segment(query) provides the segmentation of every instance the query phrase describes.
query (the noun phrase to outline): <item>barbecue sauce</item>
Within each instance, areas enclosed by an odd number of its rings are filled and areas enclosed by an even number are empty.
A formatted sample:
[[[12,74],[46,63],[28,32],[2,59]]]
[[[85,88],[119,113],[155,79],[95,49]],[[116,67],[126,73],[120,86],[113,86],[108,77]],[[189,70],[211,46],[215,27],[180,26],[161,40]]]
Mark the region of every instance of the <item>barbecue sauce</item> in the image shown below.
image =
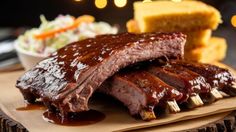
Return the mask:
[[[69,126],[80,126],[93,124],[103,120],[104,118],[105,120],[105,116],[104,114],[100,112],[95,110],[91,110],[83,112],[77,113],[70,113],[67,118],[62,118],[61,115],[58,114],[60,113],[50,112],[48,110],[43,113],[43,119],[48,122],[60,125]],[[46,110],[46,107],[41,103],[37,103],[33,104],[26,104],[26,106],[16,108],[17,111],[23,111],[40,110]]]
[[[143,70],[135,70],[137,71],[128,72],[121,74],[118,76],[125,78],[125,79],[130,81],[134,84],[141,90],[145,93],[147,100],[148,105],[151,107],[156,106],[156,105],[162,103],[160,102],[165,102],[168,100],[179,100],[181,99],[183,95],[179,91],[168,85],[162,81],[158,78],[147,72]]]
[[[190,95],[194,95],[200,93],[207,93],[209,92],[211,88],[209,84],[205,81],[205,78],[200,75],[189,70],[181,67],[179,66],[166,65],[161,67],[153,66],[151,67],[150,72],[159,77],[169,84],[173,86],[185,94]],[[175,82],[175,80],[176,78],[179,83],[177,83]],[[174,78],[172,80],[168,79],[170,78]]]
[[[186,68],[197,73],[206,78],[206,80],[212,87],[216,87],[220,89],[222,89],[228,86],[232,86],[233,82],[235,82],[235,79],[233,75],[226,69],[222,68],[209,64],[204,64],[191,62],[179,61],[174,61],[170,63],[173,65],[178,65]]]
[[[17,111],[22,111],[35,110],[46,110],[46,108],[43,104],[38,102],[39,103],[31,104],[26,104],[25,106],[16,108]]]
[[[51,123],[66,126],[82,126],[87,125],[94,124],[105,119],[105,115],[102,113],[98,111],[94,110],[90,110],[88,111],[77,113],[72,113],[67,116],[67,118],[63,118],[59,113],[54,113],[47,111],[43,113],[43,119],[48,122]]]
[[[75,83],[79,85],[85,81],[90,75],[96,71],[96,66],[100,65],[102,61],[106,60],[114,54],[123,50],[135,47],[141,48],[150,43],[162,42],[168,40],[181,38],[185,37],[181,34],[175,34],[171,35],[165,34],[152,33],[144,34],[137,34],[123,33],[118,35],[103,35],[73,43],[66,46],[53,53],[50,57],[38,63],[30,72],[29,78],[27,74],[18,81],[17,87],[25,87],[32,86],[30,89],[34,91],[42,92],[46,96],[50,98],[57,96],[59,94],[68,90],[76,89],[76,87],[67,86],[67,84]],[[37,78],[35,79],[29,79],[30,78]]]

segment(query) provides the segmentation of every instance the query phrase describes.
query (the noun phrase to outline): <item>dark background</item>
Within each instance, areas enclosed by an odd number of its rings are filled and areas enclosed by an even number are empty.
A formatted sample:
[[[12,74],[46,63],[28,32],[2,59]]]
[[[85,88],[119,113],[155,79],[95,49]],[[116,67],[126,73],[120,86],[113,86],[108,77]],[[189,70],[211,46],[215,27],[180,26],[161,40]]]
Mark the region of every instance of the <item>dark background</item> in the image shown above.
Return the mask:
[[[34,27],[40,25],[39,16],[40,14],[44,14],[47,19],[51,20],[55,18],[59,14],[69,14],[75,16],[86,14],[94,15],[97,21],[105,21],[111,24],[119,24],[121,31],[125,31],[125,25],[126,21],[133,17],[133,9],[132,5],[135,0],[127,0],[127,5],[122,8],[118,8],[114,5],[113,0],[108,0],[108,5],[103,9],[97,9],[94,4],[94,0],[82,0],[79,2],[72,0],[5,0],[0,2],[0,29],[10,28],[29,27]],[[205,2],[212,5],[220,10],[224,23],[220,25],[218,29],[212,33],[216,36],[221,36],[226,38],[228,42],[229,50],[227,57],[224,62],[236,68],[236,43],[235,45],[236,39],[236,28],[233,27],[231,23],[231,19],[233,15],[236,15],[236,0],[203,0]]]
[[[133,9],[132,5],[135,0],[127,0],[127,5],[122,8],[118,8],[114,5],[113,0],[108,0],[108,5],[103,9],[97,9],[94,4],[94,0],[82,0],[79,2],[72,0],[6,0],[1,2],[0,7],[0,15],[1,17],[0,26],[5,27],[9,27],[32,26],[37,26],[40,24],[39,17],[40,14],[44,14],[49,20],[54,18],[60,14],[69,14],[74,16],[78,16],[84,14],[89,14],[95,16],[98,21],[106,21],[112,24],[119,24],[124,25],[127,20],[133,17]],[[220,10],[223,16],[224,24],[230,24],[230,20],[232,16],[236,14],[236,0],[202,0],[205,2],[214,6]]]

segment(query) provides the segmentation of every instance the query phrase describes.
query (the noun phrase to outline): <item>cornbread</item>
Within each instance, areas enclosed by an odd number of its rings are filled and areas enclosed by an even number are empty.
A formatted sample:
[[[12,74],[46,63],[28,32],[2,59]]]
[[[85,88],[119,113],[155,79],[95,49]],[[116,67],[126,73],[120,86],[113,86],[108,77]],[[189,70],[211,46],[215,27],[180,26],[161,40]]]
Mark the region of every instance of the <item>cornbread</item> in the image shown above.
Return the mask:
[[[139,26],[136,20],[132,19],[131,19],[126,23],[126,27],[128,31],[128,32],[133,33],[141,33]]]
[[[211,37],[212,31],[208,29],[209,30],[190,31],[192,32],[182,32],[187,35],[187,39],[185,48],[190,50],[195,48],[198,47],[206,46],[208,44]]]
[[[135,2],[134,5],[134,18],[138,23],[141,32],[152,32],[156,31],[161,32],[165,32],[188,31],[195,31],[208,29],[212,29],[212,30],[216,29],[219,23],[221,23],[221,17],[219,11],[218,11],[214,8],[202,2],[198,1],[184,1],[180,2],[164,1],[154,1],[152,2],[145,3],[141,2]]]
[[[187,35],[187,39],[185,48],[189,50],[190,50],[197,47],[206,46],[208,43],[211,36],[212,31],[209,29],[205,30],[200,30],[196,31],[186,32],[183,31],[183,33]],[[126,25],[128,32],[137,33],[141,33],[139,26],[136,20],[133,19],[129,20],[126,24]],[[182,31],[177,31],[180,32]]]
[[[134,2],[134,19],[130,20],[126,24],[128,32],[138,33],[147,32],[181,32],[187,35],[187,39],[185,47],[185,59],[190,60],[207,63],[208,62],[218,61],[224,59],[226,52],[227,45],[225,39],[216,37],[211,38],[212,30],[215,30],[221,22],[221,16],[218,10],[211,6],[199,1],[189,0],[185,0],[181,2],[163,1],[160,0],[147,3],[139,2]]]
[[[191,50],[189,50],[185,49],[185,59],[195,61],[206,63],[214,62],[215,61],[220,61],[224,59],[226,54],[227,46],[226,40],[223,38],[216,37],[212,37],[209,41],[209,43],[205,46],[201,47]]]

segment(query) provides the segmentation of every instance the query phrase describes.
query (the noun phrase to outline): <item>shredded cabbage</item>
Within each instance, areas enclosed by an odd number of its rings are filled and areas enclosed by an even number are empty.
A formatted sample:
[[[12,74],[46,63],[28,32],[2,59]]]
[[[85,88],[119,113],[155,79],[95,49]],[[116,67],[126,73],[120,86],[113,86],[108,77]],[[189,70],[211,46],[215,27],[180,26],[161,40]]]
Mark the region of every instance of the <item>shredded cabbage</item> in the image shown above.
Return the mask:
[[[42,55],[47,56],[59,49],[70,43],[88,38],[95,37],[96,35],[107,34],[116,34],[119,30],[115,27],[110,26],[107,22],[103,22],[83,23],[76,28],[62,32],[58,33],[53,37],[48,38],[44,39],[37,39],[36,40],[35,35],[43,33],[49,31],[58,29],[72,25],[74,21],[74,17],[73,17],[69,15],[59,15],[56,19],[52,21],[48,21],[43,15],[40,16],[41,24],[38,28],[34,28],[27,31],[22,35],[17,38],[16,42],[20,48],[28,52],[30,52]]]

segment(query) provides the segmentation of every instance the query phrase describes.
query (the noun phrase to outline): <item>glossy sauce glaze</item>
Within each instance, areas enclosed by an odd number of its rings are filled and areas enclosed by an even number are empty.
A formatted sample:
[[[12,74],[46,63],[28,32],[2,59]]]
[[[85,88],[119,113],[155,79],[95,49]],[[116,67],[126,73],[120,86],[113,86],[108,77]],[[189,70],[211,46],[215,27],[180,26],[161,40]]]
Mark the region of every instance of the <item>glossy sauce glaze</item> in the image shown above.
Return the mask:
[[[155,107],[155,106],[160,104],[164,104],[169,100],[178,100],[182,98],[182,93],[179,92],[179,91],[168,85],[156,77],[145,71],[140,70],[136,70],[138,71],[134,71],[125,73],[118,75],[120,76],[131,82],[141,89],[146,96],[147,102],[149,107]]]
[[[101,35],[94,38],[84,40],[70,44],[60,49],[56,52],[52,54],[49,58],[42,61],[37,64],[30,72],[26,73],[24,77],[17,82],[17,87],[26,88],[29,86],[35,86],[31,89],[36,89],[36,91],[42,91],[39,93],[44,93],[43,95],[50,98],[54,97],[65,90],[69,87],[69,89],[74,89],[77,87],[70,87],[68,83],[75,83],[79,85],[85,80],[89,77],[88,73],[92,74],[95,69],[90,68],[97,65],[115,53],[124,49],[126,49],[135,45],[142,47],[142,45],[146,45],[148,43],[155,43],[160,42],[164,40],[169,40],[177,38],[184,39],[183,35],[178,33],[170,35],[171,34],[160,34],[156,33],[140,34],[122,33],[117,35]]]
[[[226,86],[232,86],[235,81],[235,77],[226,69],[221,68],[213,65],[207,64],[198,63],[182,61],[175,61],[171,62],[171,65],[177,65],[182,66],[199,74],[203,76],[206,80],[213,88],[216,87],[220,89],[225,87]]]
[[[88,110],[90,111],[86,111],[78,113],[70,113],[67,118],[62,118],[58,113],[54,113],[47,111],[43,113],[43,119],[48,122],[59,125],[68,126],[81,126],[94,124],[101,121],[105,119],[105,115],[102,113],[98,111],[94,110]]]
[[[164,35],[159,34],[163,37],[156,37],[157,35],[156,33],[142,34],[136,35],[138,34],[122,33],[122,34],[116,35],[101,35],[96,37],[96,39],[93,38],[73,43],[59,50],[55,54],[51,55],[54,56],[57,61],[58,65],[60,65],[64,70],[68,70],[71,68],[75,68],[74,66],[79,63],[80,63],[85,66],[93,66],[104,60],[106,58],[110,56],[119,50],[126,48],[132,45],[142,45],[146,43],[154,43],[163,39],[171,39],[177,36],[170,36],[163,34]],[[69,72],[71,71],[66,71]]]
[[[182,67],[178,66],[171,66],[172,72],[174,72],[175,71],[179,76],[180,77],[184,80],[187,80],[185,81],[186,83],[184,84],[194,92],[197,93],[209,93],[211,89],[211,86],[206,81],[204,77],[194,72]]]
[[[152,67],[156,73],[156,75],[161,74],[158,76],[164,76],[166,75],[173,79],[174,80],[169,80],[167,81],[168,77],[167,80],[165,77],[165,81],[173,83],[176,82],[176,88],[182,92],[183,92],[186,94],[193,95],[197,93],[205,93],[209,92],[211,88],[209,84],[205,81],[205,78],[200,75],[193,72],[185,68],[184,68],[177,66],[168,65],[160,67],[153,66],[155,67]],[[177,85],[180,83],[182,85]]]
[[[124,34],[114,35],[101,35],[96,37],[96,39],[93,38],[84,40],[79,42],[73,43],[59,50],[55,53],[52,56],[53,60],[48,60],[55,63],[52,66],[60,68],[61,74],[65,80],[70,81],[75,81],[79,83],[80,80],[77,80],[82,73],[89,67],[95,66],[101,62],[105,59],[109,57],[116,52],[125,48],[127,48],[131,46],[132,45],[140,45],[140,46],[147,43],[153,43],[161,39],[161,37],[156,37],[155,38],[156,34],[146,34],[138,35],[127,33],[122,33]],[[45,63],[48,63],[47,59]]]
[[[27,101],[32,102],[39,97],[44,102],[49,109],[52,107],[58,110],[61,114],[66,115],[67,113],[84,111],[88,110],[88,100],[96,89],[108,78],[123,68],[130,65],[147,60],[150,60],[164,56],[176,58],[182,58],[183,54],[184,44],[186,39],[186,35],[179,33],[148,33],[140,34],[123,33],[115,35],[103,35],[70,44],[60,49],[49,57],[39,63],[17,80],[16,87],[19,88]]]

